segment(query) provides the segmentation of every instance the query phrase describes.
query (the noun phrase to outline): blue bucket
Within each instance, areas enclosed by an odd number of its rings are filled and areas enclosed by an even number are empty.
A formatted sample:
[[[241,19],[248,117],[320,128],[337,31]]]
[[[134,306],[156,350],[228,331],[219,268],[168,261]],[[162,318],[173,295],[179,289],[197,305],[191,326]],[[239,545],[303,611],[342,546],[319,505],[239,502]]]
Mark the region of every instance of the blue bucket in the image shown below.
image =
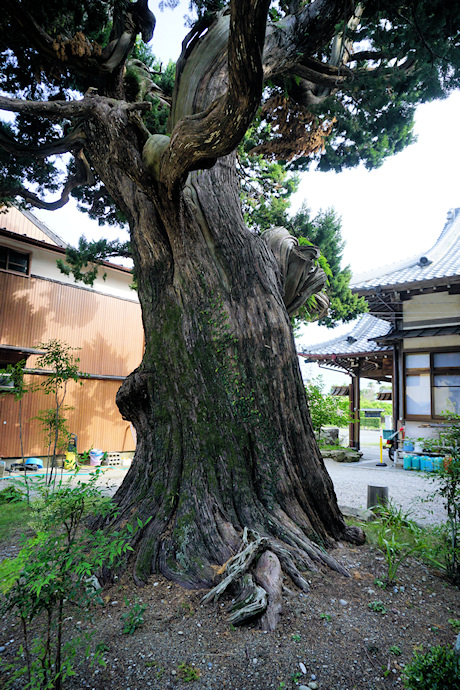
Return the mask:
[[[32,457],[31,457],[27,459],[26,458],[25,463],[26,465],[30,464],[35,465],[40,468],[43,468],[43,462],[40,458]]]
[[[92,449],[89,454],[90,456],[90,465],[93,466],[99,466],[101,463],[104,453],[102,450],[96,449]]]
[[[414,449],[414,445],[412,441],[410,441],[406,440],[405,442],[404,440],[403,449],[405,451],[413,451]]]

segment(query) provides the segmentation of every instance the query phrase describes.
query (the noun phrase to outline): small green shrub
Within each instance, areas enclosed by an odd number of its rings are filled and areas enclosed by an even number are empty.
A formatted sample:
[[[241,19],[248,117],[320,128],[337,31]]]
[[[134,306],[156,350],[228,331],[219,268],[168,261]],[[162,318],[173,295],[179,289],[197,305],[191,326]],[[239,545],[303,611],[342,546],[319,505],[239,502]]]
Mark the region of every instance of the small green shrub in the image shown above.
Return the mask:
[[[188,665],[184,663],[179,664],[178,669],[178,673],[181,679],[185,682],[192,682],[198,680],[200,676],[200,671],[196,668],[194,666]]]
[[[453,649],[443,646],[436,646],[431,648],[426,652],[421,651],[416,653],[411,663],[406,665],[404,673],[404,687],[410,690],[460,690],[460,658],[455,653]]]
[[[135,631],[143,625],[144,621],[143,614],[146,609],[146,605],[136,601],[133,607],[128,609],[121,617],[124,621],[123,634],[128,634],[132,635]],[[126,607],[130,607],[130,604],[127,598],[125,598]]]
[[[368,608],[372,610],[374,612],[378,612],[384,614],[387,612],[386,608],[383,602],[378,600],[368,603]]]
[[[427,477],[434,481],[436,486],[431,498],[441,497],[447,512],[447,521],[439,530],[440,543],[438,551],[435,555],[436,565],[444,568],[449,579],[456,585],[460,584],[460,415],[448,413],[445,417],[446,425],[439,432],[439,445],[447,451],[447,455],[441,468]]]
[[[88,615],[92,606],[102,603],[98,596],[97,587],[90,584],[102,566],[112,567],[130,548],[129,541],[133,528],[125,533],[112,532],[108,535],[100,531],[90,531],[85,528],[84,519],[88,511],[96,509],[105,516],[115,509],[101,494],[96,485],[98,473],[94,473],[89,482],[75,486],[63,485],[54,491],[47,484],[34,487],[41,495],[32,505],[35,535],[30,539],[23,537],[21,550],[16,558],[3,560],[0,564],[0,615],[11,613],[17,617],[22,629],[23,643],[16,658],[7,670],[11,672],[6,687],[19,687],[17,682],[25,676],[28,690],[64,690],[66,679],[76,673],[73,666],[77,648],[83,648],[90,663],[104,663],[100,649],[90,654],[91,633],[64,640],[68,607],[72,606],[79,609],[83,615]]]
[[[25,501],[25,495],[19,489],[12,485],[11,485],[1,491],[0,492],[0,505],[8,503],[19,503]]]
[[[379,507],[379,518],[365,527],[367,533],[370,537],[370,541],[376,544],[384,554],[387,566],[387,584],[395,580],[398,569],[402,562],[412,554],[424,550],[426,545],[423,532],[410,517],[410,511],[406,511],[400,508],[390,501],[389,503]],[[382,582],[380,586],[385,586]]]

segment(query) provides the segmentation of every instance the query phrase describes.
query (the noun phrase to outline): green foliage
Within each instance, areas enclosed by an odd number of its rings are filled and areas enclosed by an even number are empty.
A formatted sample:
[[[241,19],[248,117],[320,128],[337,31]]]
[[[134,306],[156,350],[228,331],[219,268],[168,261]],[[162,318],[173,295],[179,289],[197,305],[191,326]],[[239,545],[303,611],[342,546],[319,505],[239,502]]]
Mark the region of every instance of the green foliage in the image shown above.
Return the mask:
[[[131,606],[126,596],[125,601],[128,610],[121,617],[124,622],[123,630],[123,634],[127,634],[131,635],[144,624],[143,612],[147,609],[146,605],[137,600],[135,602],[133,606]]]
[[[0,505],[8,503],[19,503],[23,502],[25,497],[23,492],[22,492],[14,486],[11,485],[1,491],[0,492]]]
[[[391,645],[393,646],[390,646],[388,651],[392,654],[396,656],[400,656],[402,653],[401,649],[400,647],[396,645]]]
[[[460,658],[453,649],[443,646],[435,646],[430,648],[425,652],[421,651],[416,653],[412,661],[404,668],[404,687],[408,690],[460,690]]]
[[[99,473],[95,472],[87,483],[78,482],[74,488],[69,484],[60,485],[54,492],[46,483],[37,483],[38,498],[32,502],[33,516],[30,523],[35,528],[35,535],[29,539],[23,538],[21,550],[16,558],[6,559],[0,563],[0,588],[3,598],[0,610],[2,614],[13,613],[18,617],[23,633],[23,644],[16,660],[9,668],[11,674],[7,687],[13,687],[18,678],[26,676],[29,688],[53,688],[60,690],[64,687],[66,678],[75,674],[73,662],[77,648],[84,645],[86,658],[90,658],[90,637],[85,635],[63,642],[63,636],[69,606],[77,607],[82,614],[90,612],[91,608],[101,602],[97,594],[97,588],[93,583],[95,574],[104,566],[111,567],[131,548],[128,542],[131,533],[90,531],[85,527],[84,519],[88,511],[95,511],[107,517],[113,510],[111,502],[102,496],[96,485]],[[101,650],[90,659],[101,664]],[[32,628],[37,636],[31,640]]]
[[[31,391],[38,390],[53,398],[53,407],[45,410],[40,410],[36,418],[41,423],[48,449],[48,459],[51,463],[51,470],[49,476],[49,482],[51,483],[56,462],[56,458],[60,451],[67,447],[70,436],[70,432],[67,427],[65,413],[73,408],[64,405],[68,384],[71,380],[82,385],[81,379],[85,375],[80,373],[78,365],[80,360],[73,354],[78,348],[70,347],[67,343],[54,339],[47,342],[38,344],[38,348],[44,351],[37,359],[37,368],[43,369],[46,374],[41,383],[30,389]]]
[[[365,529],[368,536],[380,549],[384,555],[387,567],[386,583],[390,584],[396,579],[396,575],[400,565],[412,554],[425,551],[427,547],[424,531],[416,525],[414,521],[410,519],[410,512],[398,507],[391,501],[379,507],[379,517],[371,523],[368,523]]]
[[[22,501],[23,502],[8,502],[0,504],[0,542],[11,539],[15,539],[17,534],[26,528],[28,520],[30,515],[28,506],[26,502]]]
[[[381,421],[380,417],[376,418],[372,418],[368,417],[365,416],[364,412],[361,412],[360,416],[360,420],[361,426],[364,428],[375,429],[380,429],[381,425]]]
[[[199,680],[200,674],[199,670],[195,666],[185,664],[183,661],[178,667],[178,673],[180,678],[185,682],[193,682]]]
[[[301,641],[301,637],[300,634],[293,634],[292,633],[291,638],[294,642],[299,642]]]
[[[346,324],[368,309],[365,300],[352,293],[349,287],[351,276],[351,268],[341,266],[345,243],[341,233],[341,221],[332,208],[319,212],[313,219],[307,205],[303,204],[299,211],[288,221],[288,227],[291,233],[297,237],[302,244],[306,239],[319,248],[326,264],[326,273],[328,280],[326,292],[330,300],[329,314],[318,322],[322,326],[332,327],[341,322]],[[297,317],[300,321],[309,321],[308,311],[301,309]]]
[[[374,612],[385,614],[386,614],[387,611],[385,606],[383,602],[379,600],[375,600],[375,601],[368,603],[368,608]]]
[[[448,576],[454,584],[460,584],[460,415],[450,414],[445,416],[446,424],[439,432],[439,443],[447,452],[443,466],[434,473],[432,478],[436,486],[433,496],[441,496],[447,512],[447,519],[446,524],[439,528],[438,532],[441,538],[441,548],[437,557],[444,561]]]
[[[349,418],[348,401],[340,398],[324,394],[324,385],[321,375],[315,379],[310,380],[305,387],[313,428],[319,439],[320,437],[322,428],[327,425],[336,426],[345,426],[350,422]]]
[[[92,287],[98,275],[98,266],[101,262],[109,259],[113,257],[130,257],[131,255],[129,243],[102,239],[95,241],[87,241],[85,237],[80,237],[78,245],[78,249],[73,247],[67,247],[65,261],[58,259],[57,262],[58,268],[66,275],[73,275],[76,282],[81,282]],[[106,272],[101,276],[105,280]]]
[[[261,232],[272,227],[288,225],[287,212],[290,206],[290,197],[297,191],[300,179],[297,174],[289,173],[284,163],[267,161],[262,155],[256,155],[249,153],[254,144],[253,137],[256,125],[252,125],[248,130],[243,141],[238,148],[238,160],[241,184],[240,193],[244,218],[246,223],[251,230]],[[256,124],[260,119],[260,115],[256,119]]]

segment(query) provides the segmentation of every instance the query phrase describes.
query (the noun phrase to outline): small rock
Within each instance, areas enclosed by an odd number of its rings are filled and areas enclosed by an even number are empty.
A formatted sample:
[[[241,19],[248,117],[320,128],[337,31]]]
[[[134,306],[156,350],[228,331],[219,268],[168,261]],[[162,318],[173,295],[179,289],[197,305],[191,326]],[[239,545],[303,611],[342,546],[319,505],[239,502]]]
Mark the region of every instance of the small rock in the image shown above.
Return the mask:
[[[304,685],[300,685],[299,688],[299,690],[309,690],[309,686]]]
[[[1,646],[0,649],[0,653],[5,651],[5,646]]]
[[[117,605],[118,603],[118,601],[112,601],[111,604],[113,606]]]
[[[172,670],[171,673],[171,675],[175,676],[177,673],[175,670]]]
[[[345,606],[349,605],[348,604],[348,602],[346,600],[342,599],[339,600],[340,605]]]
[[[178,631],[177,634],[180,635],[184,635],[184,632],[182,631]]]
[[[299,666],[301,671],[305,676],[307,672],[305,665],[301,662],[300,661]]]
[[[253,660],[252,660],[254,665],[256,665],[258,663],[258,659],[257,658],[253,658]]]
[[[316,676],[315,674],[311,674],[311,680],[315,681],[316,680]]]
[[[310,688],[310,690],[317,690],[318,686],[319,687],[317,682],[314,681],[310,681],[308,684],[308,688]]]

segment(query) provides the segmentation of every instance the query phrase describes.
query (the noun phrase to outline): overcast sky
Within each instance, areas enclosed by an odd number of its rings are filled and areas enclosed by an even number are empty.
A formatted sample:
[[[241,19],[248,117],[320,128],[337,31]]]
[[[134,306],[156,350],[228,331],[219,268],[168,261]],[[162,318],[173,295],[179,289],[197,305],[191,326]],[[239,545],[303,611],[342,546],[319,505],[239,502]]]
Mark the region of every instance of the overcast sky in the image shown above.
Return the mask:
[[[369,172],[362,167],[337,174],[309,172],[303,174],[299,190],[294,198],[293,209],[297,208],[305,200],[313,213],[333,206],[342,220],[342,231],[346,244],[344,263],[350,266],[355,274],[405,258],[419,252],[423,254],[434,244],[443,227],[450,208],[460,207],[459,167],[460,155],[460,130],[458,123],[460,108],[460,92],[455,92],[447,99],[422,106],[417,110],[415,130],[417,142],[398,155],[389,159],[377,170]],[[150,0],[149,4],[158,19],[152,45],[153,52],[166,64],[169,59],[178,59],[181,41],[187,31],[183,24],[184,11],[180,9],[161,12],[157,9],[158,3]],[[73,245],[83,233],[89,238],[97,238],[103,230],[77,212],[73,204],[54,212],[36,212],[56,233]],[[302,337],[302,341],[317,342],[334,337],[338,334],[329,330],[310,327]],[[187,10],[187,1],[181,5]]]

